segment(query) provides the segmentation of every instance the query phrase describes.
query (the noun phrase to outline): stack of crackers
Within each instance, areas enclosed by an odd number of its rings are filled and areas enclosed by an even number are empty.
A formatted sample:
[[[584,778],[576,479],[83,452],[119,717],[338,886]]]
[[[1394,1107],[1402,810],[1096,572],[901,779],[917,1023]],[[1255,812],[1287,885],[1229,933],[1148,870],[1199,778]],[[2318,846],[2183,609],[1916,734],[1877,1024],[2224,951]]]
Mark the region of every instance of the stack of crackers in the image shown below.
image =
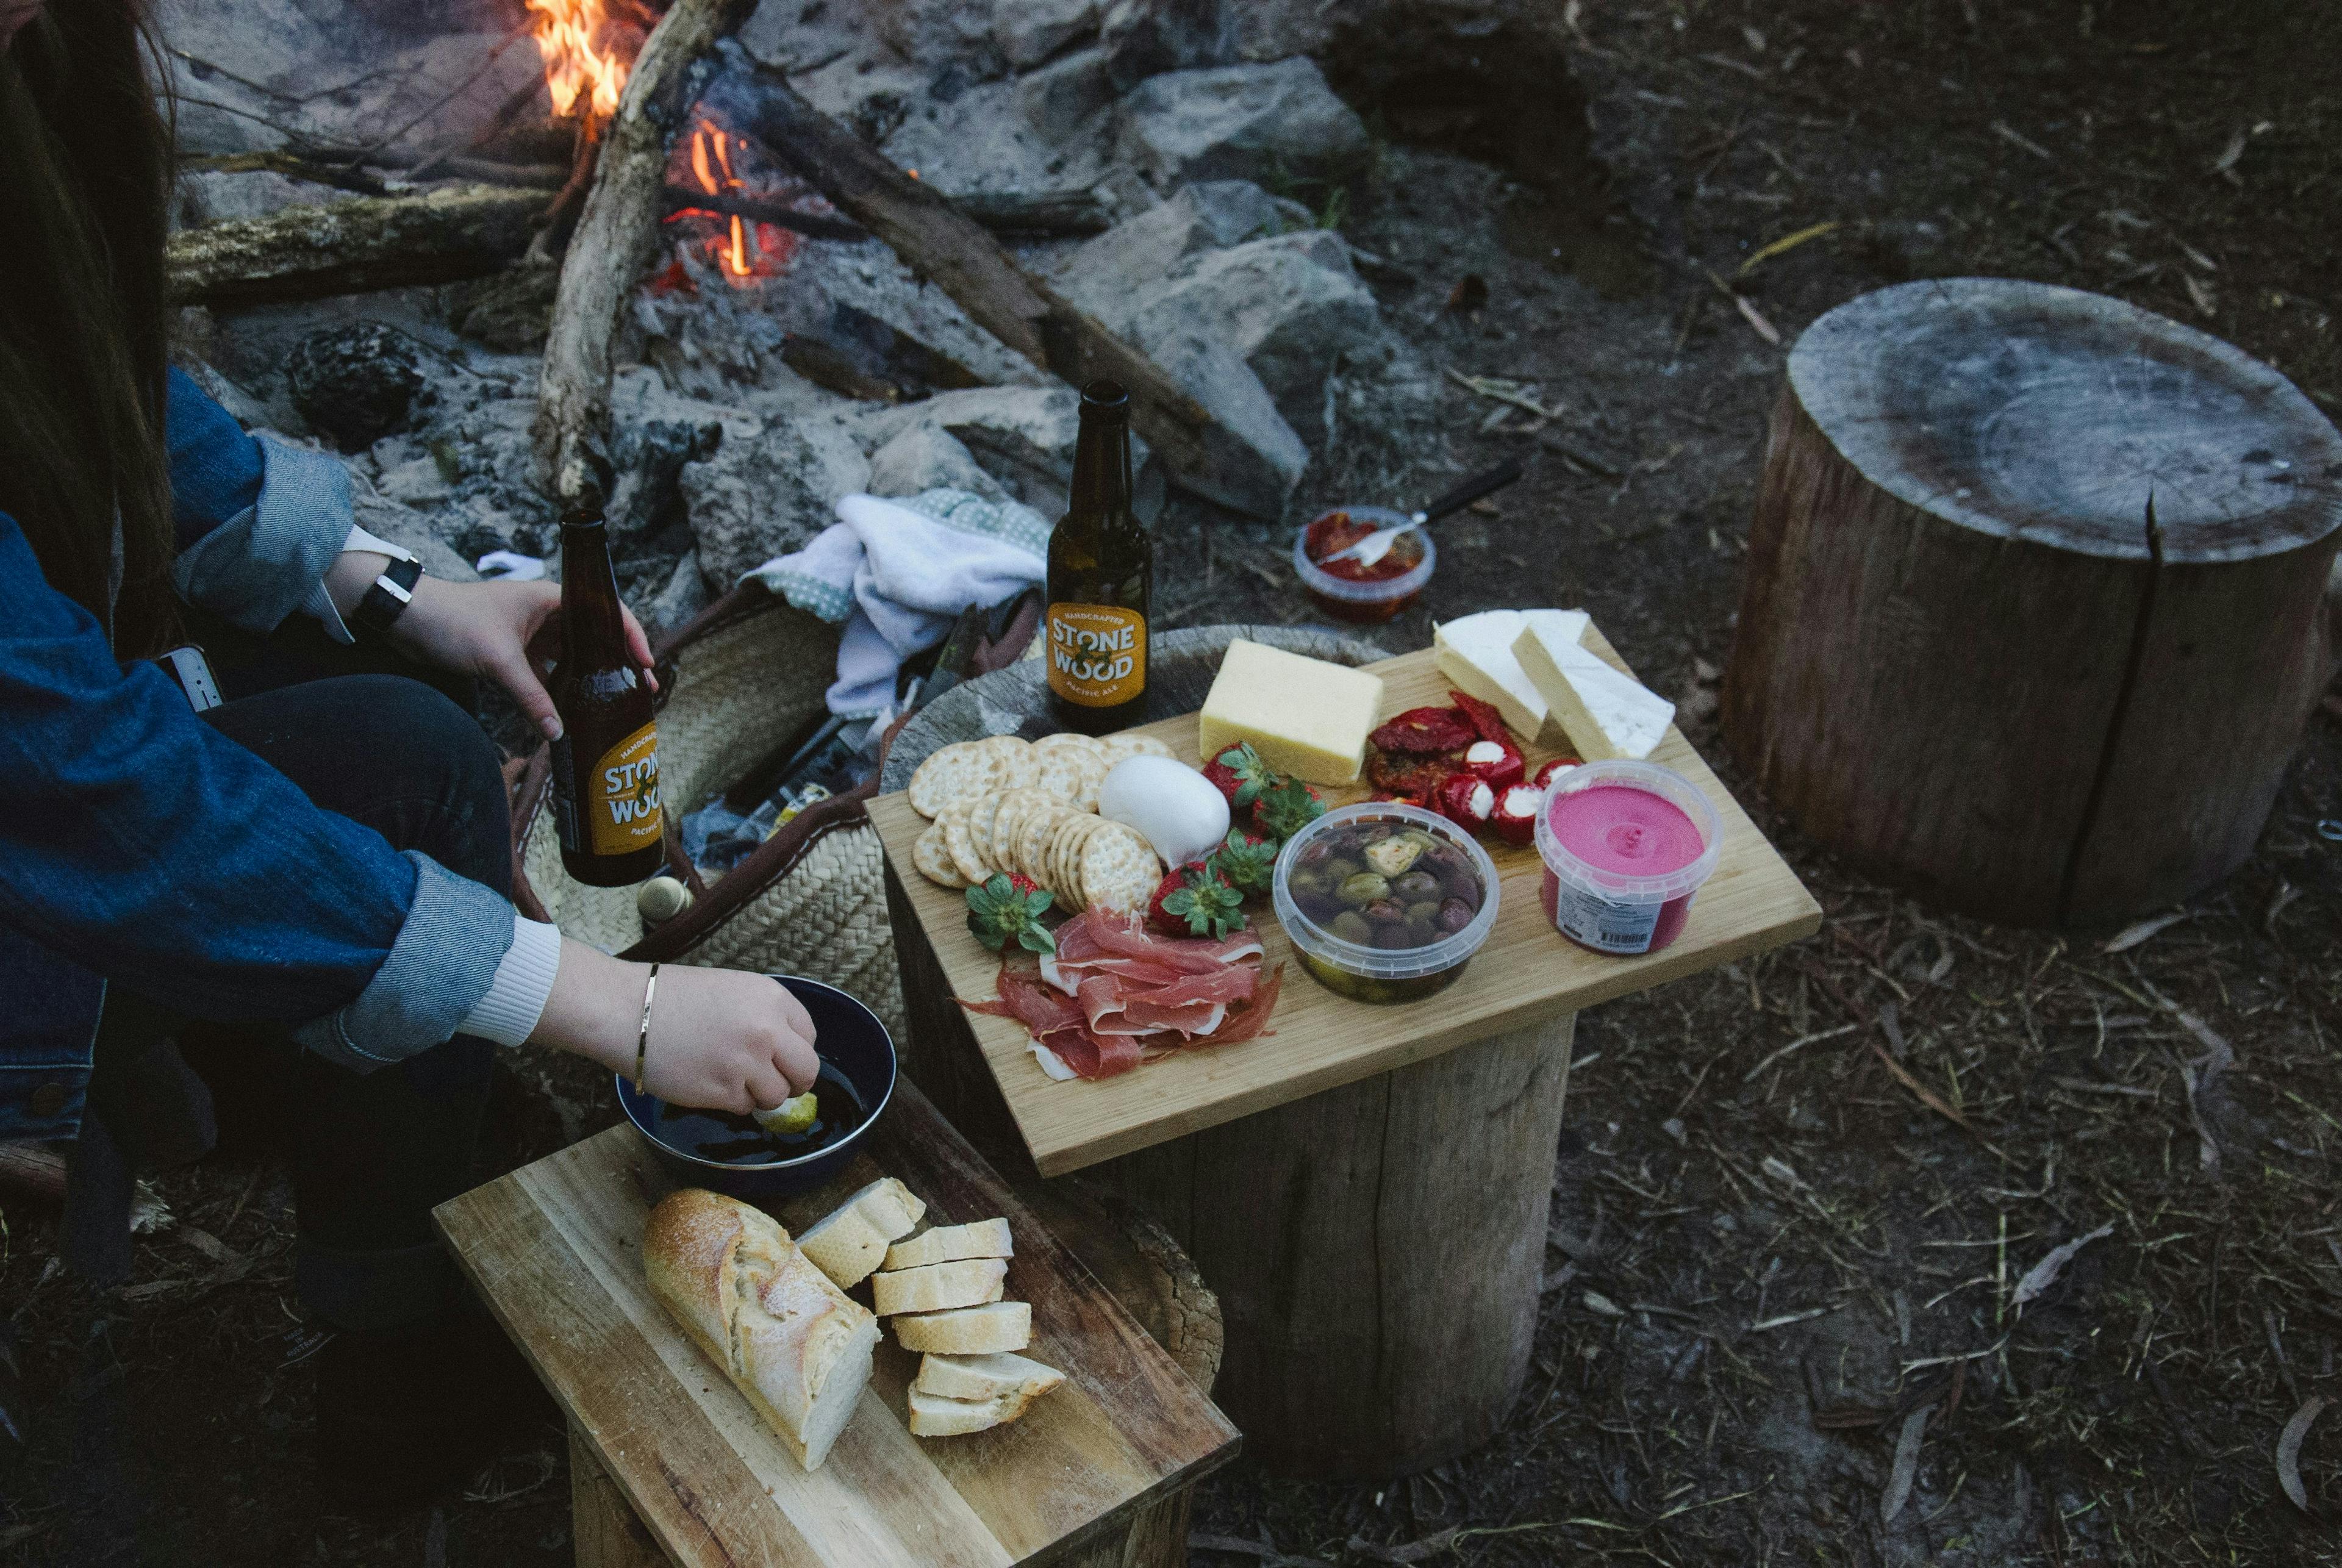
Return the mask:
[[[1169,747],[1151,736],[1118,735],[1102,739],[1060,733],[1030,744],[1016,736],[996,736],[940,747],[916,770],[906,792],[911,805],[933,823],[915,845],[913,860],[920,874],[950,889],[980,884],[997,874],[1022,874],[1053,894],[1059,906],[1073,912],[1097,905],[1126,918],[1142,912],[1160,880],[1161,865],[1147,840],[1135,830],[1096,814],[1099,786],[1114,764],[1137,754],[1170,755]]]

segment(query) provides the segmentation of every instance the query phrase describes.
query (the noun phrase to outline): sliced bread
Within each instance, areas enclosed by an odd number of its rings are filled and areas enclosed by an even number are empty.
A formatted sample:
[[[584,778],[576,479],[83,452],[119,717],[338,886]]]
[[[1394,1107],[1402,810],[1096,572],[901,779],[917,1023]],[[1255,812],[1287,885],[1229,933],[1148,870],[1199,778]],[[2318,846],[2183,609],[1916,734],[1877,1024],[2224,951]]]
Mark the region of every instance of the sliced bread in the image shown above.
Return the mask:
[[[919,1391],[942,1398],[976,1401],[988,1400],[1017,1393],[1030,1399],[1046,1393],[1064,1382],[1064,1374],[1049,1366],[1017,1354],[1006,1353],[968,1356],[926,1354],[913,1386]]]
[[[876,1274],[871,1279],[876,1310],[881,1317],[905,1313],[931,1312],[997,1302],[1003,1298],[1007,1263],[1004,1259],[982,1257]]]
[[[1031,1309],[1028,1303],[1006,1301],[958,1309],[893,1317],[890,1325],[898,1343],[910,1352],[957,1355],[973,1355],[1021,1351],[1031,1343]]]
[[[883,1267],[888,1270],[901,1270],[971,1258],[1006,1258],[1015,1255],[1010,1230],[1006,1218],[994,1218],[965,1224],[936,1227],[889,1246]]]
[[[1014,1390],[986,1400],[957,1400],[923,1393],[915,1386],[908,1394],[909,1429],[916,1437],[946,1437],[972,1433],[1016,1421],[1023,1415],[1036,1395]]]
[[[925,1212],[926,1204],[896,1178],[884,1177],[860,1189],[837,1209],[803,1232],[797,1238],[798,1247],[841,1288],[849,1288],[871,1274],[884,1262],[889,1243],[911,1233]]]

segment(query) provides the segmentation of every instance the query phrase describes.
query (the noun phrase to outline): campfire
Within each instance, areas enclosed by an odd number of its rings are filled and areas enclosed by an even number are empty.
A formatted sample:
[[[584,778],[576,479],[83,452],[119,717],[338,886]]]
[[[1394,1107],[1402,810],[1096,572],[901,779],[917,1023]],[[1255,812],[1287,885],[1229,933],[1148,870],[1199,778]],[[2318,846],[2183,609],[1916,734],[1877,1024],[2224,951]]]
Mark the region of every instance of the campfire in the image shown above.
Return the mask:
[[[545,82],[556,116],[576,115],[589,122],[606,122],[617,109],[634,50],[630,46],[622,60],[614,35],[621,31],[610,19],[602,0],[525,0],[535,20],[534,37],[545,67]]]

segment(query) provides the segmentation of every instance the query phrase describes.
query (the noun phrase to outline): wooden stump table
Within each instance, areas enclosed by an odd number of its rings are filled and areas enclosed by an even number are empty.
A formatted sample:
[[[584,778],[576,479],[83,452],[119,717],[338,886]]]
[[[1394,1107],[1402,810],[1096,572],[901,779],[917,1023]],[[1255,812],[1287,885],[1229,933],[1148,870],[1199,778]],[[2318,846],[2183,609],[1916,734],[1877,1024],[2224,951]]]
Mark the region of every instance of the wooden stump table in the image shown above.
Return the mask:
[[[2013,280],[1959,279],[1912,284],[1867,295],[1820,317],[1796,345],[1774,420],[1722,705],[1727,737],[1767,792],[1818,839],[1933,902],[2007,923],[2108,924],[2199,892],[2249,854],[2330,666],[2326,598],[2342,518],[2342,434],[2280,374],[2208,335],[2102,295]]]
[[[1495,932],[1457,984],[1429,998],[1396,1007],[1351,1003],[1291,966],[1267,1036],[1226,1049],[1187,1051],[1106,1082],[1053,1082],[1040,1070],[1014,1021],[966,1014],[953,999],[991,996],[997,962],[966,934],[962,897],[917,877],[909,851],[925,824],[899,793],[883,794],[871,809],[888,854],[888,890],[910,1024],[905,1067],[948,1115],[1006,1169],[1026,1159],[1045,1178],[1079,1170],[1135,1197],[1163,1221],[1221,1301],[1226,1353],[1217,1394],[1262,1463],[1285,1474],[1375,1478],[1411,1473],[1479,1445],[1500,1427],[1528,1368],[1576,1010],[1801,937],[1819,925],[1819,909],[1679,734],[1673,731],[1653,757],[1699,784],[1725,818],[1722,861],[1674,945],[1641,958],[1601,957],[1569,945],[1542,914],[1536,852],[1495,844],[1501,898]],[[1355,640],[1268,626],[1174,631],[1155,639],[1149,659],[1151,732],[1194,763],[1199,707],[1232,634],[1374,669],[1385,678],[1385,714],[1448,699],[1428,651],[1392,660]],[[949,740],[1047,726],[1040,666],[1031,662],[977,680],[942,697],[898,736],[881,788],[898,792],[919,760]],[[1257,917],[1269,964],[1290,959],[1284,934],[1266,914]]]
[[[807,1473],[647,1292],[638,1253],[646,1213],[674,1185],[634,1127],[621,1125],[441,1205],[435,1217],[463,1267],[569,1417],[575,1562],[583,1568],[715,1568],[753,1563],[786,1568],[987,1568],[1045,1563],[1069,1568],[1184,1568],[1190,1490],[1196,1480],[1236,1454],[1238,1434],[1206,1397],[1218,1350],[1218,1309],[1175,1247],[1146,1225],[1129,1233],[1078,1193],[1049,1191],[1030,1205],[1011,1190],[912,1085],[904,1084],[846,1174],[824,1188],[766,1205],[794,1233],[878,1174],[895,1174],[927,1201],[932,1223],[1006,1216],[1016,1244],[1006,1291],[1034,1306],[1034,1357],[1063,1370],[1067,1380],[1015,1424],[951,1440],[915,1440],[904,1426],[905,1393],[918,1359],[886,1339],[858,1410],[822,1468]]]

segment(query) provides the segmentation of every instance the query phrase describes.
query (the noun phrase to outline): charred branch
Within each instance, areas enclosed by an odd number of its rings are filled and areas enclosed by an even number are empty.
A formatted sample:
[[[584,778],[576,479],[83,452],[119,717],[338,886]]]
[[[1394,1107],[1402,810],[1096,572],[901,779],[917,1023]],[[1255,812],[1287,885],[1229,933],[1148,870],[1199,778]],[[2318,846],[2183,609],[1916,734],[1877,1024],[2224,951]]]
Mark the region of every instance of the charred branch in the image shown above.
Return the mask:
[[[545,198],[542,192],[468,185],[416,194],[363,198],[325,205],[288,207],[266,217],[205,225],[172,235],[167,249],[168,286],[174,304],[228,306],[325,297],[395,287],[455,282],[495,273],[526,249]]]

